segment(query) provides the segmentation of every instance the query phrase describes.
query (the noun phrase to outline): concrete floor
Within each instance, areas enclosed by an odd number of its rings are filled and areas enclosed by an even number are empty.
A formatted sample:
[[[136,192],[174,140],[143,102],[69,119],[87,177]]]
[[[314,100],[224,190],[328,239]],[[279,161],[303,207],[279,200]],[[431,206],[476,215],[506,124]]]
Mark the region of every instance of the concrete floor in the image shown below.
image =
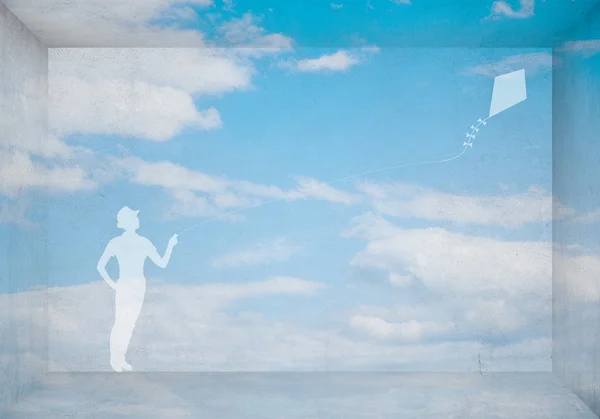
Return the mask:
[[[9,415],[9,419],[72,418],[136,418],[153,419],[200,418],[204,419],[253,418],[387,418],[420,419],[447,418],[500,419],[507,418],[530,419],[595,419],[595,415],[551,373],[392,373],[130,373],[126,374],[104,373],[49,373],[36,391],[21,401]]]

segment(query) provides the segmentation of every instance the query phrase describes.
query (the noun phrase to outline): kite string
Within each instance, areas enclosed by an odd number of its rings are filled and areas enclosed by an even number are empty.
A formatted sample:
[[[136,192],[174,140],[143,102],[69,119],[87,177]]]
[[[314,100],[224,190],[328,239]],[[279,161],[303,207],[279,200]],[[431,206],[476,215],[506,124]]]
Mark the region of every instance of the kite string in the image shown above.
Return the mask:
[[[299,192],[308,192],[312,189],[319,187],[327,186],[363,176],[376,173],[403,168],[422,165],[443,163],[458,159],[465,153],[469,146],[464,142],[464,148],[460,153],[452,157],[440,160],[434,160],[410,163],[391,166],[367,171],[351,175],[338,179],[324,183],[319,183],[311,188],[304,188]],[[213,217],[191,226],[177,233],[179,235],[186,232],[208,223],[219,219],[245,211],[289,198],[289,194],[285,194],[285,195],[253,205],[235,210]],[[477,125],[472,127],[469,137],[471,138],[471,145],[474,141],[473,133],[478,131],[480,126],[492,117],[489,116],[483,120],[479,119]]]

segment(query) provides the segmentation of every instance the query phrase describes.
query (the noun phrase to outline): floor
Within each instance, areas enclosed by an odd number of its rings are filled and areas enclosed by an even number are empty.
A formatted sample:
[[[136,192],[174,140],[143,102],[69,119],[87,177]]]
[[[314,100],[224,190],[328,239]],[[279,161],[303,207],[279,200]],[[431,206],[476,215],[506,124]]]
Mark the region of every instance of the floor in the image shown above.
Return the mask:
[[[596,419],[595,415],[551,373],[386,373],[107,373],[49,373],[37,390],[21,401],[10,415],[8,419],[53,418],[137,418],[152,419],[201,418],[205,419],[254,418],[338,418],[469,419],[502,419],[507,418],[530,419]]]

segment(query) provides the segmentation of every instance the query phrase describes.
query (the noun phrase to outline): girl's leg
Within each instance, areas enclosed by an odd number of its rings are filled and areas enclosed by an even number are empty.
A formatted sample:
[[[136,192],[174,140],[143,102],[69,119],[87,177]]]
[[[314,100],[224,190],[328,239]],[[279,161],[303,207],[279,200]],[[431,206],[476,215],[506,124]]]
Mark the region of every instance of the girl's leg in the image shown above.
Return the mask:
[[[111,332],[110,344],[111,356],[111,364],[114,370],[130,369],[130,365],[125,362],[125,357],[130,344],[130,340],[144,300],[145,292],[145,286],[136,286],[137,284],[127,284],[127,286],[118,287],[116,292],[115,309],[115,322]]]

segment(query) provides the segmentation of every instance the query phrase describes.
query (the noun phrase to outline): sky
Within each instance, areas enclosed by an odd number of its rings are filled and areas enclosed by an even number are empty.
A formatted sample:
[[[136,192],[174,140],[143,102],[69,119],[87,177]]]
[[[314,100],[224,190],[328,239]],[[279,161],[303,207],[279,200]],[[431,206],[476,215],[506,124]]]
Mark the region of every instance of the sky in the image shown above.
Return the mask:
[[[274,2],[266,0],[192,0],[184,2],[173,0],[131,0],[125,4],[118,0],[88,0],[67,4],[59,0],[4,0],[5,4],[47,45],[58,47],[153,46],[198,46],[207,43],[224,47],[246,44],[248,32],[223,35],[221,26],[243,17],[248,13],[263,20],[261,26],[273,34],[283,33],[298,47],[348,47],[364,41],[375,42],[381,47],[404,46],[458,46],[481,47],[518,45],[523,46],[552,46],[559,42],[578,25],[581,19],[597,2],[593,0],[490,0],[471,2],[428,0],[357,0],[345,1],[311,0],[299,2]]]
[[[33,142],[12,149],[2,174],[13,174],[0,191],[8,201],[0,232],[16,231],[24,238],[47,234],[51,370],[105,371],[112,312],[111,291],[96,272],[96,263],[109,240],[119,234],[115,214],[124,205],[140,210],[140,234],[150,239],[162,254],[172,233],[182,232],[168,267],[164,270],[147,263],[148,297],[132,342],[131,361],[144,370],[298,370],[549,371],[551,366],[552,221],[575,222],[597,210],[567,194],[555,196],[552,190],[552,56],[549,48],[397,48],[385,45],[385,38],[357,36],[340,47],[301,46],[337,33],[288,23],[292,14],[299,22],[309,17],[275,9],[248,10],[243,4],[205,4],[201,2],[166,9],[156,1],[156,12],[144,17],[154,35],[195,37],[209,47],[200,49],[51,49],[49,59],[50,139],[42,146]],[[449,158],[461,153],[468,127],[488,115],[494,76],[521,69],[526,71],[528,99],[491,119],[478,133],[473,147],[453,161],[379,172],[329,184],[333,181],[380,168]],[[531,2],[496,2],[467,11],[483,25],[541,25]],[[323,2],[313,19],[327,21],[336,13],[359,27],[364,6]],[[389,1],[388,25],[399,8],[417,14],[417,4]],[[595,60],[596,44],[578,44],[576,60]],[[204,6],[213,13],[211,30],[201,27]],[[230,43],[234,48],[210,48],[210,41]],[[113,260],[108,272],[116,279],[119,271]]]

